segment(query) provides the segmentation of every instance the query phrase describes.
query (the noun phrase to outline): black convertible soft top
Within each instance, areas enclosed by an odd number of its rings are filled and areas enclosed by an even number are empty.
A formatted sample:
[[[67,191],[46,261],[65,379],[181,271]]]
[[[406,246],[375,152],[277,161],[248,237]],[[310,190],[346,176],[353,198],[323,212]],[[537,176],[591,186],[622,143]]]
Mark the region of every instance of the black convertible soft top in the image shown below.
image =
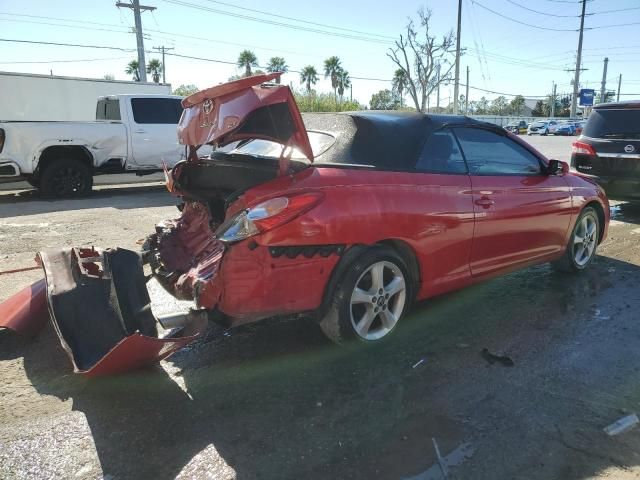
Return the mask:
[[[333,163],[361,165],[369,165],[384,169],[405,170],[413,168],[425,140],[434,131],[446,125],[481,125],[493,128],[494,125],[478,121],[465,116],[449,115],[435,115],[410,112],[380,111],[360,111],[340,113],[307,113],[302,115],[307,130],[329,133],[336,138],[335,144],[325,152],[315,158],[314,164]]]

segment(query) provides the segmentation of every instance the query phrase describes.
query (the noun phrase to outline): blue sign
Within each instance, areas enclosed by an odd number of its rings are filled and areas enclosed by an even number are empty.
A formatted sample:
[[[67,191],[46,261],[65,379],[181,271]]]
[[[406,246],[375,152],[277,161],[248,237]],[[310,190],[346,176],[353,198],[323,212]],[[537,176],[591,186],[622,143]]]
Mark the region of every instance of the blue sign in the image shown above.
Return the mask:
[[[579,105],[582,106],[593,106],[594,102],[595,94],[595,90],[593,89],[581,89],[579,92]]]

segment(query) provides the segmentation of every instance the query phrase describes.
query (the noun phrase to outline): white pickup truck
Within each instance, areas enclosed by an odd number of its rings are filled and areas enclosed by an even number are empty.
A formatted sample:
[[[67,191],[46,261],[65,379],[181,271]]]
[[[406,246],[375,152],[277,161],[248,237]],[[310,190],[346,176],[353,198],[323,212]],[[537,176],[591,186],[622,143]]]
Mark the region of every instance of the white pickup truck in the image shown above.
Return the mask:
[[[116,95],[97,98],[96,122],[56,122],[0,121],[0,181],[16,181],[24,179],[37,188],[47,197],[73,197],[87,194],[92,188],[94,175],[102,173],[119,173],[134,172],[140,175],[160,170],[165,163],[169,168],[185,157],[184,147],[178,143],[176,128],[182,112],[181,97],[160,95]]]

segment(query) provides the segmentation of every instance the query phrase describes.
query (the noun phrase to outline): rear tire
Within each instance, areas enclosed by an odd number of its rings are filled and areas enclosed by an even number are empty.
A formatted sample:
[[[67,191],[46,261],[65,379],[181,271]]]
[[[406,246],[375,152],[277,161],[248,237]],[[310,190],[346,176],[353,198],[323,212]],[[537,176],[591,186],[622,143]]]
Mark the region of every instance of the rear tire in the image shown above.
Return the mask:
[[[594,208],[590,207],[586,207],[581,213],[575,224],[568,244],[565,253],[561,259],[552,263],[552,266],[558,271],[569,273],[573,273],[581,271],[587,268],[592,262],[596,254],[600,233],[599,218]]]
[[[407,310],[413,297],[413,287],[409,271],[403,259],[392,249],[385,247],[373,247],[361,255],[349,266],[340,280],[333,295],[329,309],[319,325],[327,337],[337,344],[341,344],[355,340],[365,343],[375,343],[387,337],[394,329]]]
[[[46,198],[73,198],[85,196],[91,191],[93,184],[93,176],[88,166],[81,161],[71,158],[64,158],[54,160],[45,166],[40,176],[40,187],[42,195]]]

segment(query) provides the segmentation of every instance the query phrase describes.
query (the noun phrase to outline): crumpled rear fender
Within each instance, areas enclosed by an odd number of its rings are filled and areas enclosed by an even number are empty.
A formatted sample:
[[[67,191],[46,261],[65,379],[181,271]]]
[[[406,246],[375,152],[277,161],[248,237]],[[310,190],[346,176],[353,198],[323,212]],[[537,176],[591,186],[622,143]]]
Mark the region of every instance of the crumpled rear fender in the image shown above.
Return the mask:
[[[100,250],[81,248],[68,248],[39,252],[38,257],[45,273],[46,281],[37,282],[0,305],[0,325],[20,333],[36,333],[50,317],[63,348],[67,352],[76,373],[93,376],[119,373],[156,363],[195,340],[206,328],[206,315],[194,315],[187,326],[168,337],[158,337],[156,320],[152,313],[140,256],[135,252],[123,249]]]

